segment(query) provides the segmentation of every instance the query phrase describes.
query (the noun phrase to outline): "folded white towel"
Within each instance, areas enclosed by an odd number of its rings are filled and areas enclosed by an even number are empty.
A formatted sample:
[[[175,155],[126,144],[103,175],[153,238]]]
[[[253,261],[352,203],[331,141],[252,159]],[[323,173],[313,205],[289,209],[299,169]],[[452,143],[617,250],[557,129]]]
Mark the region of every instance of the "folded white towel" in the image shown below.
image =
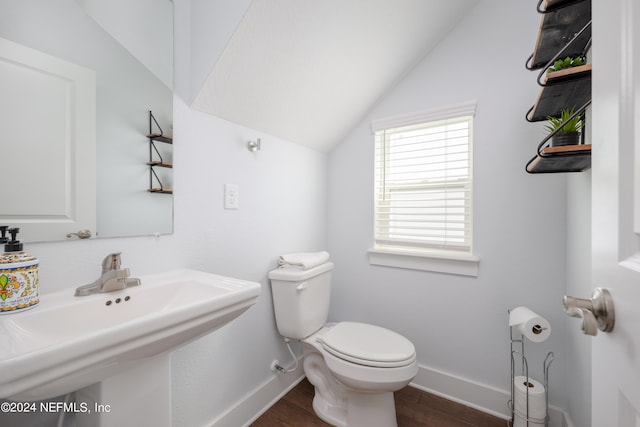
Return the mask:
[[[322,264],[329,260],[329,253],[325,251],[319,252],[296,253],[283,255],[279,256],[279,268],[302,270],[306,270]]]

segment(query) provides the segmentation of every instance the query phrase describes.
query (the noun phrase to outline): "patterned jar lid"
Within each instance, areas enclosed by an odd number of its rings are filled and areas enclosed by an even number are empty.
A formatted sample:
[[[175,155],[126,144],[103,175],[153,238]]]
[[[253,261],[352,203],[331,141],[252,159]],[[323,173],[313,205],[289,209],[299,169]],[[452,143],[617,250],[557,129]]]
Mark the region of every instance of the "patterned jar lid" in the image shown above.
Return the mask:
[[[7,252],[0,255],[0,268],[7,267],[5,264],[9,264],[24,263],[30,262],[30,264],[37,263],[38,259],[31,255],[25,252]]]

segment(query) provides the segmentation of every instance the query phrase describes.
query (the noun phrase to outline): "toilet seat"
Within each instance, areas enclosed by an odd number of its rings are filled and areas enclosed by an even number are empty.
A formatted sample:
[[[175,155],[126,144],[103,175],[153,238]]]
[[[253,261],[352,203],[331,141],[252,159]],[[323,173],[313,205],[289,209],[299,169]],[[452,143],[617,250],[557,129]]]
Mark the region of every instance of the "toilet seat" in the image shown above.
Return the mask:
[[[324,350],[341,359],[356,364],[373,367],[390,368],[407,366],[415,362],[416,356],[414,344],[401,335],[397,333],[381,327],[357,322],[340,322],[318,338]]]

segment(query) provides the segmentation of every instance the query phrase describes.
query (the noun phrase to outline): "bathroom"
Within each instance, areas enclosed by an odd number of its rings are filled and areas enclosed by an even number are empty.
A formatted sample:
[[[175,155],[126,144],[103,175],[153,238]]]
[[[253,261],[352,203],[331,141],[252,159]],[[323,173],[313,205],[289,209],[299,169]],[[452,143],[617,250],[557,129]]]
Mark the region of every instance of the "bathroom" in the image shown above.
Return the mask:
[[[269,368],[273,360],[291,360],[276,328],[268,276],[282,253],[328,250],[334,265],[330,319],[360,321],[384,326],[410,338],[417,350],[419,370],[413,384],[506,419],[509,394],[508,309],[524,304],[549,320],[554,330],[548,341],[527,347],[537,376],[543,355],[552,350],[556,356],[550,371],[549,398],[553,426],[591,426],[591,339],[580,332],[578,320],[567,317],[562,308],[562,295],[588,296],[594,286],[591,279],[591,173],[527,175],[523,167],[544,134],[542,125],[529,123],[523,118],[539,91],[534,74],[523,66],[534,45],[540,19],[533,3],[498,0],[467,1],[458,21],[413,66],[403,71],[381,92],[370,96],[370,102],[335,141],[318,149],[262,129],[245,126],[200,111],[192,106],[216,59],[248,9],[260,1],[174,0],[173,164],[173,230],[169,234],[25,244],[25,248],[40,259],[40,291],[42,295],[92,282],[98,273],[100,260],[110,252],[122,252],[123,261],[135,277],[185,267],[258,282],[263,286],[257,303],[232,323],[172,353],[172,426],[246,426],[299,379],[302,373],[275,375]],[[474,122],[474,254],[480,259],[477,277],[371,265],[367,255],[372,243],[373,138],[371,120],[470,102],[477,104]],[[239,206],[236,210],[223,209],[224,184],[238,184]],[[48,426],[56,423],[46,413],[26,416],[20,425]],[[260,151],[247,151],[247,141],[261,139]],[[2,0],[0,8],[16,6],[17,1]],[[55,28],[43,26],[36,30],[55,33]],[[254,73],[261,74],[261,63],[256,62]],[[322,109],[309,112],[321,116]]]

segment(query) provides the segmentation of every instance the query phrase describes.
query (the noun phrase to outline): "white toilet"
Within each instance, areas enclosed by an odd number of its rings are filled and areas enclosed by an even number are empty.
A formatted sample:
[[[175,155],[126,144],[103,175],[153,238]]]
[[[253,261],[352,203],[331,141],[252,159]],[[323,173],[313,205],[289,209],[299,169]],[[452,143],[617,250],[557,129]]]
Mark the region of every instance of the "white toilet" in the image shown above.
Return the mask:
[[[326,324],[330,302],[331,274],[333,263],[327,262],[307,270],[278,269],[269,272],[277,326],[280,334],[289,338],[301,340],[304,351],[303,365],[306,376],[315,389],[313,408],[319,417],[330,424],[341,427],[392,427],[397,425],[393,393],[407,385],[417,374],[417,366],[415,348],[411,341],[393,331],[364,323],[345,322]]]

